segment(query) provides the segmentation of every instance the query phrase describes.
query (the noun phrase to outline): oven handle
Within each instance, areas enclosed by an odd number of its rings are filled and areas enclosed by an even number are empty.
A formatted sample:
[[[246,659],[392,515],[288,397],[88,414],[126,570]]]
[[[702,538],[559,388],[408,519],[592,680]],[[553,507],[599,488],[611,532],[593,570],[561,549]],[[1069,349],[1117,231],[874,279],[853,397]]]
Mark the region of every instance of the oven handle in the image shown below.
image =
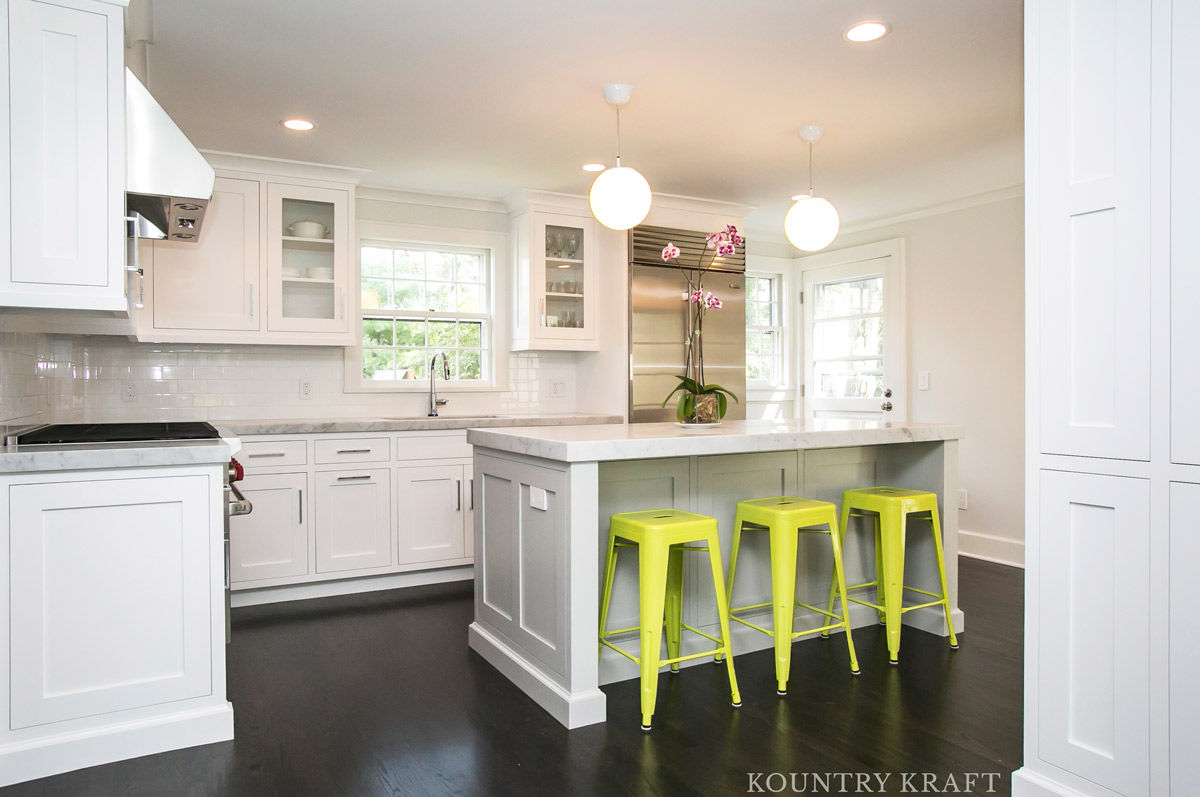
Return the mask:
[[[251,502],[247,500],[237,487],[231,483],[228,486],[232,494],[232,500],[229,501],[228,508],[228,515],[233,516],[249,515],[253,510],[253,506]]]

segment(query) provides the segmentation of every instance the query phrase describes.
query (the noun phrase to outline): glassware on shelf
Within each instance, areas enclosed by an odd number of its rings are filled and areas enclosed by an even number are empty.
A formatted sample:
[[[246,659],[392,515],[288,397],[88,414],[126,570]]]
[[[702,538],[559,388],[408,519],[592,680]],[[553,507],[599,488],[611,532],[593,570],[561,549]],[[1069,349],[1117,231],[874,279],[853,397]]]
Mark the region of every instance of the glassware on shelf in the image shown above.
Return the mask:
[[[572,232],[568,234],[567,241],[567,248],[568,258],[575,259],[577,255],[578,241],[576,233]]]
[[[547,229],[546,236],[546,247],[545,251],[547,257],[553,257],[553,233]]]
[[[564,238],[562,232],[555,232],[554,236],[555,252],[555,256],[561,258],[563,254],[564,246]]]

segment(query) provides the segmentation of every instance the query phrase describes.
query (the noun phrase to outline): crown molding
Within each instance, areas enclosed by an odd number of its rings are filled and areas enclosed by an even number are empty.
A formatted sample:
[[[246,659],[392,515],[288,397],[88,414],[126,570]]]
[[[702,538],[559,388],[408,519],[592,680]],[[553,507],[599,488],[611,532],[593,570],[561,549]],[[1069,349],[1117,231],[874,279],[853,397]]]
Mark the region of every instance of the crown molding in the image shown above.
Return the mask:
[[[430,207],[437,207],[503,214],[508,212],[507,204],[498,200],[479,197],[457,196],[379,186],[367,185],[358,187],[355,198],[360,199],[408,204]]]
[[[1017,198],[1024,196],[1024,183],[1010,186],[929,206],[905,213],[863,221],[844,227],[839,231],[839,235],[862,232],[929,217],[958,211]]]
[[[265,174],[302,179],[358,184],[370,170],[353,167],[339,166],[260,156],[200,149],[201,153],[211,166],[216,169]]]

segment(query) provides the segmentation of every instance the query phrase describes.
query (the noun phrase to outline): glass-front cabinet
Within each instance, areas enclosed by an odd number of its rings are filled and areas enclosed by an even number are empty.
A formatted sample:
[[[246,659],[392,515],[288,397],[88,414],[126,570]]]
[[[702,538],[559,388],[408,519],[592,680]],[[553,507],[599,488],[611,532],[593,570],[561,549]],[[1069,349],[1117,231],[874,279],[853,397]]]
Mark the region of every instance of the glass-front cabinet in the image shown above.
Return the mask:
[[[594,350],[598,348],[596,332],[596,227],[592,217],[530,208],[513,217],[513,238],[515,243],[517,270],[513,350]]]
[[[268,329],[275,331],[321,332],[347,332],[353,307],[348,306],[348,290],[351,259],[350,193],[346,190],[269,182],[267,189],[268,223],[267,241],[268,257]]]

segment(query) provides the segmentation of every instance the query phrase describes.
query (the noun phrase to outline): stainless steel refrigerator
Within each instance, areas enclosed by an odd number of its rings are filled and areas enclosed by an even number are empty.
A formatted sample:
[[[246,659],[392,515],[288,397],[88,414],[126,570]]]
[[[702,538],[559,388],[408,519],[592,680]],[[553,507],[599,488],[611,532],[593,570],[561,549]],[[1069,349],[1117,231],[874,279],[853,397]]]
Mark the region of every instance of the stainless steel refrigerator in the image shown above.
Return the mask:
[[[658,227],[641,226],[630,230],[630,362],[629,417],[631,423],[675,420],[675,400],[662,407],[663,400],[676,385],[686,366],[687,285],[682,266],[709,265],[712,252],[705,247],[706,233]],[[745,353],[745,251],[739,250],[734,256],[721,258],[704,271],[703,286],[723,301],[723,308],[706,312],[703,333],[705,382],[721,384],[740,399],[729,403],[726,419],[745,419],[746,358]],[[681,256],[671,263],[664,263],[660,253],[669,242],[681,249]]]

